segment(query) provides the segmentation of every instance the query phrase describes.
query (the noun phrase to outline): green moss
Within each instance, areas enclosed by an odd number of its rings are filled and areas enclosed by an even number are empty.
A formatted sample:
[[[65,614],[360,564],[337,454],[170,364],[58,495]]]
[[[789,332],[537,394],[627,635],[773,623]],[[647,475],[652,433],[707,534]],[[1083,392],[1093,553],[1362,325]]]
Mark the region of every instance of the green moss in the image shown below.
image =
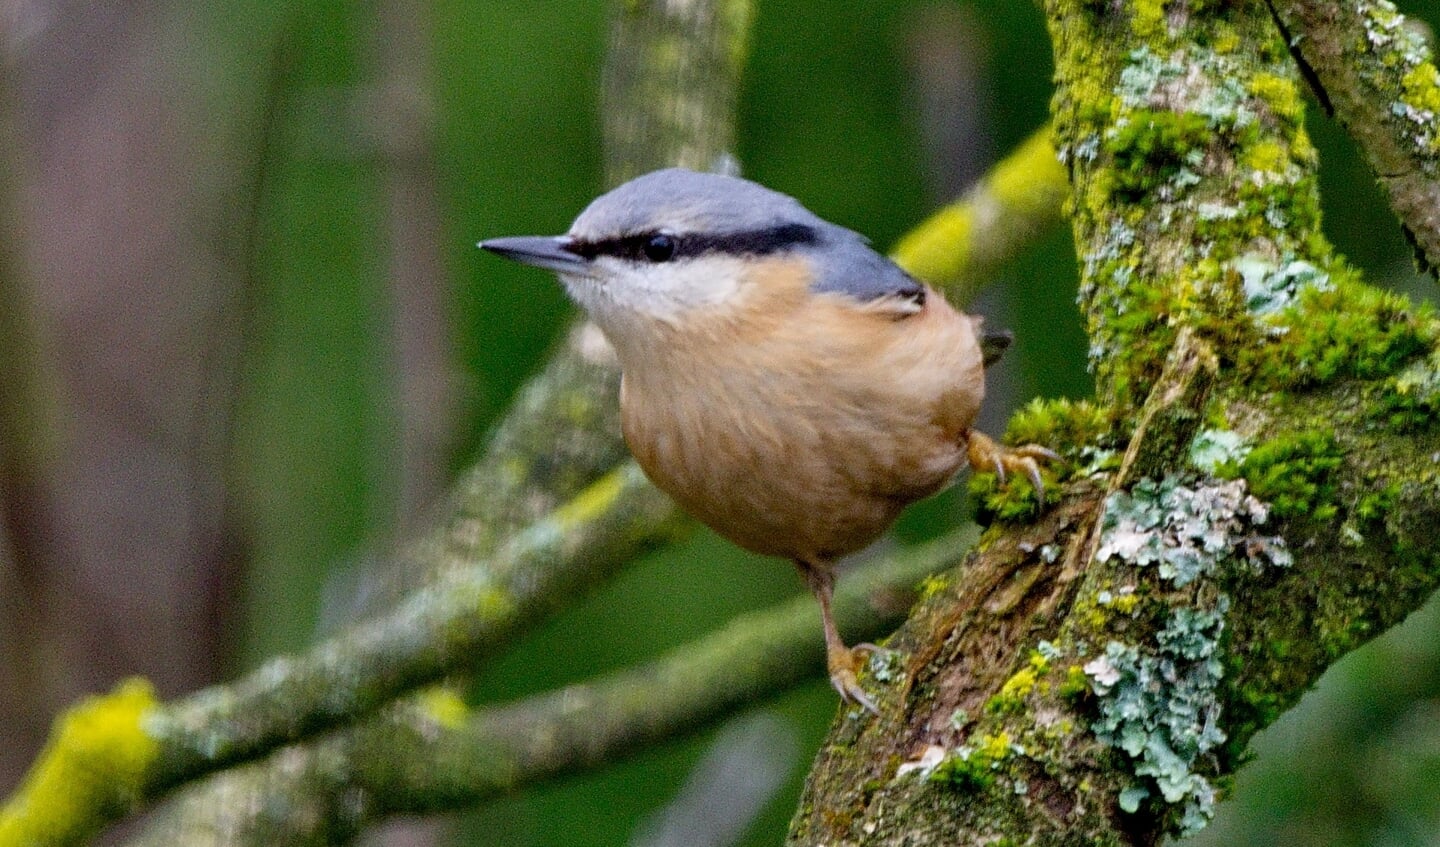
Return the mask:
[[[1289,156],[1287,150],[1278,142],[1271,140],[1264,140],[1248,147],[1242,152],[1241,163],[1251,169],[1265,173],[1279,173],[1289,162]]]
[[[1269,319],[1273,342],[1242,353],[1241,366],[1272,387],[1306,388],[1346,377],[1372,379],[1394,374],[1406,363],[1435,344],[1437,333],[1430,308],[1415,306],[1402,295],[1381,291],[1359,283],[1347,269],[1331,274],[1331,285],[1325,288],[1308,287],[1297,292],[1294,303]]]
[[[1292,126],[1298,126],[1303,117],[1303,100],[1295,80],[1291,77],[1268,73],[1258,73],[1251,78],[1248,87],[1250,93],[1264,101],[1272,115],[1285,121]]]
[[[965,745],[948,754],[929,776],[932,781],[947,783],[965,790],[982,790],[992,785],[1003,764],[1014,752],[1012,742],[1007,732],[1000,732],[983,735],[972,745]]]
[[[1390,426],[1401,432],[1419,432],[1435,426],[1437,418],[1440,414],[1440,350],[1427,357],[1416,361],[1396,375],[1379,401],[1379,413]]]
[[[463,727],[470,713],[469,707],[453,688],[445,686],[432,686],[421,691],[417,696],[416,701],[429,719],[443,728],[457,730]]]
[[[1360,497],[1355,506],[1354,515],[1357,519],[1363,522],[1383,521],[1399,501],[1402,486],[1397,482],[1393,482],[1379,490],[1368,492]]]
[[[1132,4],[1131,29],[1135,36],[1144,42],[1154,41],[1166,33],[1165,15],[1165,0],[1136,0]]]
[[[1112,595],[1107,599],[1103,598],[1100,603],[1123,615],[1133,615],[1141,599],[1136,593],[1123,593],[1116,595]]]
[[[1082,667],[1078,665],[1071,665],[1066,668],[1065,678],[1058,688],[1057,693],[1064,699],[1073,701],[1081,698],[1090,692],[1089,681]]]
[[[1406,106],[1418,113],[1427,113],[1432,121],[1440,114],[1440,75],[1433,64],[1427,61],[1417,64],[1402,76],[1402,100]],[[1432,151],[1440,146],[1440,137],[1431,133],[1429,145]]]
[[[1023,709],[1025,698],[1036,688],[1037,674],[1033,667],[1026,667],[1011,676],[1002,686],[999,692],[987,701],[985,707],[986,712],[993,715],[1018,713]]]
[[[1028,478],[1023,475],[1009,475],[1003,486],[993,471],[973,472],[967,489],[977,506],[976,521],[984,526],[994,522],[1006,523],[1027,522],[1035,519],[1042,513],[1045,503],[1059,502],[1059,486],[1050,467],[1041,466],[1041,478],[1046,485],[1043,501],[1036,491]]]
[[[613,508],[620,495],[628,486],[627,477],[637,472],[632,466],[624,464],[619,468],[598,479],[554,511],[550,519],[557,527],[557,532],[563,534],[575,526],[591,523],[603,514]]]
[[[936,574],[927,577],[921,581],[918,587],[918,592],[921,599],[928,599],[944,591],[949,587],[950,583],[949,577],[945,574]]]
[[[1231,26],[1221,23],[1215,27],[1214,33],[1209,42],[1210,48],[1219,55],[1228,55],[1233,53],[1240,47],[1242,42],[1239,33]]]
[[[1109,415],[1088,401],[1037,398],[1012,416],[1003,441],[1012,446],[1034,444],[1054,450],[1067,458],[1073,457],[1095,444],[1110,441],[1111,421]],[[1043,502],[1029,480],[1024,474],[1009,475],[1003,486],[993,471],[973,468],[968,490],[976,505],[979,523],[1029,521],[1039,516],[1045,505],[1058,502],[1060,484],[1085,467],[1072,461],[1039,462],[1040,475],[1045,488]]]
[[[1113,441],[1111,416],[1088,400],[1053,399],[1035,398],[1012,415],[1006,429],[1005,442],[1012,445],[1037,444],[1047,447],[1067,456],[1077,455],[1082,448]]]
[[[1192,166],[1207,146],[1214,141],[1214,132],[1205,116],[1189,112],[1181,113],[1137,108],[1131,112],[1123,125],[1117,126],[1107,138],[1106,148],[1114,157],[1114,189],[1126,201],[1133,202],[1148,194],[1158,186],[1175,180],[1182,170]]]
[[[1333,436],[1325,432],[1311,431],[1272,439],[1256,445],[1234,470],[1237,475],[1245,479],[1252,495],[1268,503],[1277,517],[1309,517],[1317,521],[1328,521],[1338,514],[1336,472],[1343,463],[1343,452]]]

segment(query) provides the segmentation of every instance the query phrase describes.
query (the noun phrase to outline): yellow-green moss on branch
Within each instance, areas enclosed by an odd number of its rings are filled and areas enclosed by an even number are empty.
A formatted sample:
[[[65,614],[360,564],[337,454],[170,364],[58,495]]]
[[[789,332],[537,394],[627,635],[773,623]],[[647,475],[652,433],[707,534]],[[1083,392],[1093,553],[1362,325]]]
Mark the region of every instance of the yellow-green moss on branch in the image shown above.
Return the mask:
[[[467,569],[448,571],[381,617],[353,626],[301,656],[277,658],[237,682],[201,691],[169,704],[154,704],[148,689],[136,683],[79,708],[57,725],[55,746],[36,763],[24,789],[7,805],[7,820],[17,833],[42,832],[59,834],[44,844],[74,844],[101,824],[172,787],[367,715],[404,693],[473,665],[523,626],[591,583],[602,579],[649,547],[671,540],[681,523],[672,502],[647,482],[637,466],[628,462],[581,492],[566,505],[512,537],[488,559]],[[97,783],[79,779],[64,803],[35,801],[54,796],[56,784],[90,773],[108,775]],[[144,745],[132,729],[143,710]]]
[[[147,728],[146,719],[160,706],[149,683],[134,678],[120,684],[113,692],[85,700],[60,716],[51,739],[16,794],[0,810],[0,847],[39,847],[79,843],[91,836],[114,816],[122,814],[144,798],[153,781],[162,745]]]
[[[1063,206],[1070,187],[1065,172],[1056,158],[1048,125],[1033,134],[994,167],[979,182],[954,203],[939,210],[899,240],[890,256],[910,273],[948,292],[957,302],[965,302],[1003,262],[1012,258],[1063,219]]]

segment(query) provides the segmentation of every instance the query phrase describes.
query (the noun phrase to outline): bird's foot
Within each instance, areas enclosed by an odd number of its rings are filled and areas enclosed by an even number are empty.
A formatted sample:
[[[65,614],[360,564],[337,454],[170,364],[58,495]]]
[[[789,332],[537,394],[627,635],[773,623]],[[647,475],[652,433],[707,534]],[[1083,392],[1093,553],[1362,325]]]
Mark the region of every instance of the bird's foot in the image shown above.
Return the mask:
[[[827,651],[827,664],[831,682],[843,701],[858,705],[876,716],[880,715],[877,706],[858,683],[858,672],[868,656],[882,650],[874,644],[862,643],[849,648],[841,647]]]
[[[1044,487],[1040,472],[1040,462],[1059,461],[1061,457],[1055,452],[1036,444],[1028,444],[1013,448],[998,443],[979,431],[970,431],[968,446],[968,460],[973,470],[993,470],[1002,486],[1008,473],[1023,474],[1030,482],[1035,490],[1038,501],[1043,503]]]

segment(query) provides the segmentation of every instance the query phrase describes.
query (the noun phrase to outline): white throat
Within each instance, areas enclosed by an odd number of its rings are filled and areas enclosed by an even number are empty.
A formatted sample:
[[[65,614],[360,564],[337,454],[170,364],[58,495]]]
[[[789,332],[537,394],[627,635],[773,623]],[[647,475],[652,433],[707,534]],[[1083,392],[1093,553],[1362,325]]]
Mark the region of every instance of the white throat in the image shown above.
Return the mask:
[[[704,318],[732,309],[738,302],[745,287],[745,262],[738,257],[717,254],[658,264],[639,264],[605,256],[597,257],[593,274],[588,276],[560,276],[570,295],[586,310],[617,346],[623,345],[623,336],[635,333],[649,334],[662,326],[674,328],[683,327],[687,320]]]

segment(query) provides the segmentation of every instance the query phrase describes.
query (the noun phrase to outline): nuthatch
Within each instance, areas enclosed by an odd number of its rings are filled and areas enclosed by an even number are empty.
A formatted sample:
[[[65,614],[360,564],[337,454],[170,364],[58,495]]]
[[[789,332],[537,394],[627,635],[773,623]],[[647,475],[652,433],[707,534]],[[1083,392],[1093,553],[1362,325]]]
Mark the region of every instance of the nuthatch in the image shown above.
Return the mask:
[[[821,605],[830,679],[842,698],[876,711],[855,676],[868,645],[844,646],[830,610],[836,559],[867,546],[891,525],[905,505],[944,489],[964,464],[1025,473],[1040,488],[1037,462],[1056,455],[1035,445],[1008,450],[972,429],[984,395],[984,361],[977,319],[958,313],[940,295],[870,248],[862,236],[817,217],[793,198],[744,179],[670,168],[635,178],[593,201],[563,236],[497,238],[478,246],[513,260],[554,271],[615,348],[623,373],[620,395],[623,434],[632,452],[651,480],[697,518],[744,549],[793,560]]]

